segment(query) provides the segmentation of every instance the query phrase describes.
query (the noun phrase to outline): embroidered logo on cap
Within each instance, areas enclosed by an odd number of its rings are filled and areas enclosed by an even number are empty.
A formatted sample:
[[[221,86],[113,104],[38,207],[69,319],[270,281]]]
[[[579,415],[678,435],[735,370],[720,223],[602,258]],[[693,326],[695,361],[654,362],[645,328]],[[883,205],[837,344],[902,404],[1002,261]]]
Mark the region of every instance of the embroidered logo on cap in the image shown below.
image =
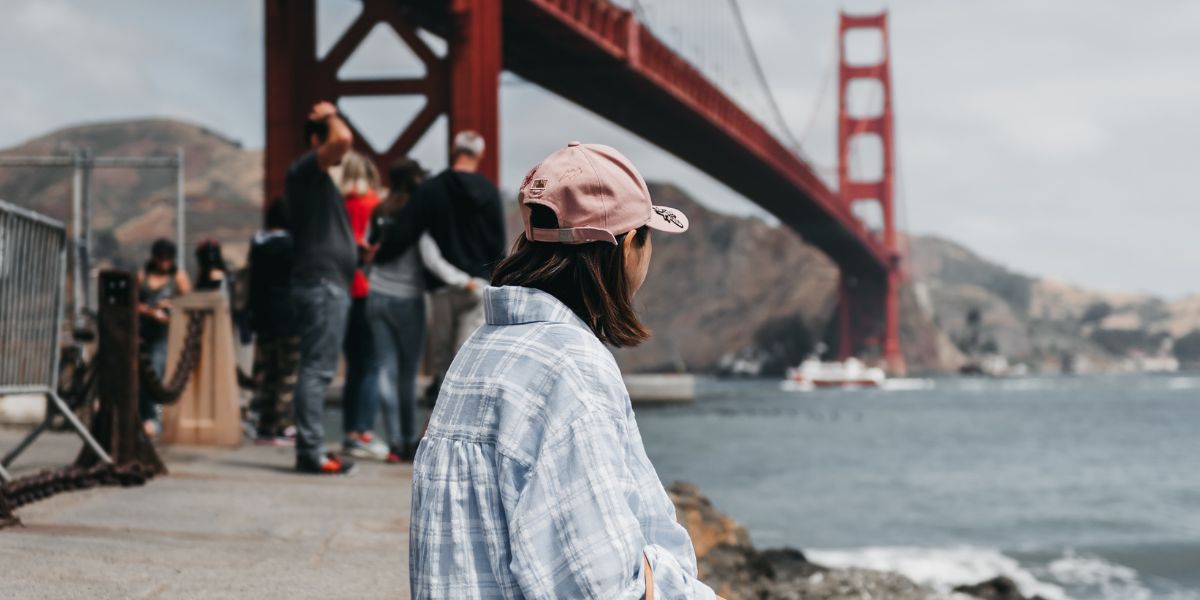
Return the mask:
[[[676,213],[668,209],[660,207],[654,207],[653,210],[666,221],[675,225],[681,229],[685,228],[683,224],[677,217]]]
[[[540,178],[536,179],[533,179],[526,191],[526,194],[530,197],[540,197],[544,192],[548,185],[548,179],[544,178]]]

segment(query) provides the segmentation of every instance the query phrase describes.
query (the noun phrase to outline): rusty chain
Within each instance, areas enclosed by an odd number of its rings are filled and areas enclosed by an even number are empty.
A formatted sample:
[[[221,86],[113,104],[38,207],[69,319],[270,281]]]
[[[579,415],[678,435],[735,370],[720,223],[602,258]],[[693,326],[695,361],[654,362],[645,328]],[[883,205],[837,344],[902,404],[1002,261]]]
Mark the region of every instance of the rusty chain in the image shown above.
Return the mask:
[[[164,384],[152,363],[151,357],[144,350],[139,353],[139,365],[140,383],[157,404],[173,404],[179,397],[186,385],[193,370],[199,361],[204,323],[208,315],[208,311],[192,310],[188,312],[187,328],[183,347],[169,383]]]
[[[51,471],[43,471],[37,474],[19,478],[0,487],[0,528],[20,522],[11,512],[22,506],[62,492],[86,489],[98,486],[110,486],[119,485],[124,487],[144,484],[147,479],[153,477],[153,473],[149,472],[140,463],[132,463],[121,465],[103,463],[90,467],[71,466]]]
[[[151,468],[136,461],[118,465],[103,463],[88,467],[72,466],[22,477],[0,486],[0,529],[21,522],[12,512],[22,506],[62,492],[114,485],[126,486],[141,485],[156,473]],[[139,381],[158,404],[171,404],[178,400],[200,358],[203,329],[209,311],[188,311],[187,329],[183,346],[170,381],[164,385],[147,353],[139,351]],[[85,403],[95,392],[95,373],[92,364],[85,364],[86,374],[70,384],[70,390],[75,398],[71,409],[79,409],[78,403]],[[239,372],[239,384],[251,383],[252,379]]]

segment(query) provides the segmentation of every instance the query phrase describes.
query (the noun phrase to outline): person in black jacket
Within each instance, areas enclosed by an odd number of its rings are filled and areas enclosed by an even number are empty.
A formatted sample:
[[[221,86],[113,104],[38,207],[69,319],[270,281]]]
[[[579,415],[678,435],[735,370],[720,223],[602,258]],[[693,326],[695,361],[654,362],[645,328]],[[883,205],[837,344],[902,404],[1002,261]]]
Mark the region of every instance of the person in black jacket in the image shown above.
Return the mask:
[[[477,132],[467,130],[457,134],[453,143],[450,168],[424,182],[416,191],[412,198],[387,226],[374,257],[375,264],[386,263],[399,257],[408,247],[417,242],[423,232],[428,231],[447,261],[473,278],[476,282],[466,288],[445,290],[451,308],[454,348],[454,353],[483,321],[482,288],[490,282],[493,268],[505,255],[506,244],[503,211],[497,186],[477,172],[485,147],[484,139]]]
[[[250,407],[258,416],[257,435],[259,444],[282,445],[293,443],[292,402],[300,353],[299,340],[291,298],[290,274],[292,269],[293,241],[286,227],[282,198],[275,200],[266,212],[265,227],[256,233],[250,245],[249,314],[251,327],[257,337],[253,375],[257,388]]]

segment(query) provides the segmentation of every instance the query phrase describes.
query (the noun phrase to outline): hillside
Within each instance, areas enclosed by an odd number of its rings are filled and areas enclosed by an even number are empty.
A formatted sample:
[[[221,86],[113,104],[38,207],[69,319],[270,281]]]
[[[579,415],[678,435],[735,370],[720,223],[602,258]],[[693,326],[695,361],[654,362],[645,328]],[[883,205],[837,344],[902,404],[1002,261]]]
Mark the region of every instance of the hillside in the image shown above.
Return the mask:
[[[1063,370],[1123,370],[1145,368],[1146,359],[1177,356],[1186,367],[1200,362],[1200,295],[1169,303],[1147,294],[1094,291],[1056,280],[1015,273],[949,240],[926,235],[909,239],[911,273],[925,299],[925,310],[935,318],[938,326],[966,353],[999,355],[1037,371],[1056,372]],[[972,312],[978,323],[972,326]]]
[[[835,305],[836,269],[826,257],[785,228],[710,211],[671,184],[651,184],[655,201],[687,211],[693,227],[687,236],[656,235],[651,275],[638,299],[643,318],[656,334],[646,345],[616,353],[623,367],[632,371],[724,372],[734,366],[759,368],[763,374],[774,374],[799,361],[827,336]],[[1126,368],[1129,360],[1174,353],[1186,364],[1200,365],[1200,295],[1169,303],[1143,294],[1098,292],[1011,271],[951,241],[936,237],[909,237],[908,281],[901,295],[901,336],[911,372],[950,372],[983,355],[1001,356],[1039,371]],[[0,152],[4,155],[68,154],[79,146],[103,156],[173,154],[178,146],[185,150],[189,248],[205,236],[221,240],[232,267],[243,264],[247,242],[261,219],[262,155],[203,127],[171,120],[140,120],[72,126]],[[170,170],[103,170],[93,173],[96,256],[110,263],[134,268],[141,263],[153,238],[172,235],[175,182]],[[4,168],[0,170],[0,197],[69,221],[71,172],[67,169]],[[510,213],[509,226],[513,236],[519,231]]]
[[[185,192],[187,204],[188,246],[205,237],[217,238],[226,248],[226,255],[234,262],[243,262],[249,238],[258,225],[262,196],[262,151],[248,150],[218,134],[199,126],[176,121],[156,119],[89,124],[62,129],[0,152],[0,155],[42,156],[71,154],[75,148],[90,148],[96,156],[131,156],[174,155],[179,146],[185,152]],[[173,237],[174,223],[175,173],[170,169],[121,169],[95,169],[91,183],[95,232],[94,251],[97,258],[127,267],[142,263],[154,238]],[[65,168],[0,167],[0,198],[31,208],[69,222],[71,195],[71,169]]]

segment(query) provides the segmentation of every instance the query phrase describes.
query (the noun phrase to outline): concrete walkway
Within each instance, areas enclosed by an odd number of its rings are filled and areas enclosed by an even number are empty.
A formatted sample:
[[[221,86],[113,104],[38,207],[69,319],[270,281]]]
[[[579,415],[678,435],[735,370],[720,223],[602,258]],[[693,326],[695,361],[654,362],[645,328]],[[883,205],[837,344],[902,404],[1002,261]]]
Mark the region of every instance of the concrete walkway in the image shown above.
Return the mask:
[[[411,467],[362,461],[354,477],[324,477],[297,475],[291,469],[293,459],[291,449],[247,446],[236,450],[174,447],[161,450],[171,474],[134,488],[108,487],[62,494],[23,507],[17,511],[25,526],[0,530],[0,598],[357,598],[408,598],[408,527]],[[72,435],[45,435],[14,466],[14,476],[71,462],[80,445]],[[10,448],[20,438],[20,431],[0,428],[0,448]]]

